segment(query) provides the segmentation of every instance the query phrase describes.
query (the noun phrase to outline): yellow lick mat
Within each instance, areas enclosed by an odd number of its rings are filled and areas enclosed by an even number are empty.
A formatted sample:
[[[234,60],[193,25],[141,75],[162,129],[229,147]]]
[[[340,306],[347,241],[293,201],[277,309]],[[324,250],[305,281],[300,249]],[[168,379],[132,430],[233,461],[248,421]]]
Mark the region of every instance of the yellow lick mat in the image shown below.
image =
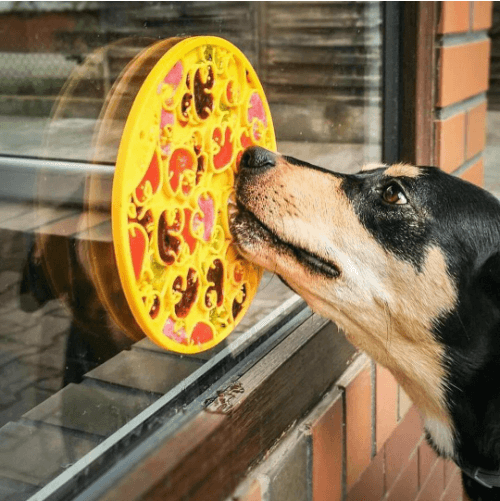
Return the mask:
[[[145,79],[134,101],[120,142],[112,193],[112,231],[119,276],[128,303],[137,322],[150,339],[164,348],[183,353],[196,353],[213,347],[231,332],[247,310],[258,287],[262,271],[236,254],[229,231],[228,204],[242,151],[252,144],[276,150],[276,142],[269,107],[257,75],[244,55],[228,41],[214,37],[195,37],[180,41],[167,51]]]

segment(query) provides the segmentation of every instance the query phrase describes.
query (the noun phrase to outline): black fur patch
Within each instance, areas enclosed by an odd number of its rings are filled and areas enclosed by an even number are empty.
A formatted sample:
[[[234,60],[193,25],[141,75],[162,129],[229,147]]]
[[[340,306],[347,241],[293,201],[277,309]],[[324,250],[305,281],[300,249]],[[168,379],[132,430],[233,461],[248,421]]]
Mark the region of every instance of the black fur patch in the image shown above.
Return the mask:
[[[429,215],[427,207],[421,204],[414,190],[414,183],[422,182],[422,178],[394,178],[384,175],[386,169],[382,168],[346,177],[342,186],[362,224],[384,249],[401,259],[410,263],[420,272],[426,256],[425,251],[430,241],[431,234],[428,222]],[[384,201],[383,194],[385,189],[396,180],[408,201],[405,205],[390,204]]]

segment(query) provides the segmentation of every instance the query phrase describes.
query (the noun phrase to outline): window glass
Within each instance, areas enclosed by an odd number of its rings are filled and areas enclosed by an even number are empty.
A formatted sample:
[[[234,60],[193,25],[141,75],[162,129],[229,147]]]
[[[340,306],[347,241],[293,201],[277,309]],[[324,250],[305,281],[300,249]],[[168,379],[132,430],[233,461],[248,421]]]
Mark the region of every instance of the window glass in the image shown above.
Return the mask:
[[[500,178],[498,174],[498,156],[500,152],[500,131],[499,127],[500,121],[500,80],[499,75],[498,52],[500,45],[499,26],[500,28],[500,2],[493,2],[493,23],[489,35],[491,39],[492,49],[490,59],[490,72],[489,87],[487,95],[486,134],[486,148],[484,152],[484,187],[500,199]]]
[[[95,141],[112,91],[127,64],[151,43],[177,36],[216,35],[231,41],[247,56],[258,74],[269,102],[280,152],[340,172],[356,172],[364,163],[381,161],[381,8],[379,3],[311,2],[298,3],[270,2],[0,2],[0,316],[0,499],[27,499],[134,418],[201,369],[226,348],[240,346],[227,353],[240,353],[242,340],[257,323],[266,320],[250,333],[260,337],[284,304],[294,306],[295,296],[278,278],[266,272],[248,313],[228,339],[216,348],[195,356],[179,356],[156,347],[150,340],[125,334],[132,319],[124,302],[114,260],[110,222],[111,188],[117,150],[127,113],[142,81],[130,81],[115,121],[107,125],[105,140]],[[113,296],[114,316],[100,294],[99,283],[106,283]],[[99,249],[100,266],[96,267],[89,256],[89,245]]]

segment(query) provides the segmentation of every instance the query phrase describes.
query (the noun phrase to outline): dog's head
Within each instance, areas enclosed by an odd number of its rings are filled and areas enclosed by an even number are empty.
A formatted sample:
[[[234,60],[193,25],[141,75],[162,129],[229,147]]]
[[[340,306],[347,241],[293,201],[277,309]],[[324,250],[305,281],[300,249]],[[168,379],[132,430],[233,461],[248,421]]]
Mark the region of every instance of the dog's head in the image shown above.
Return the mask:
[[[469,326],[455,328],[464,320],[457,313],[476,308],[475,298],[484,296],[499,308],[491,285],[500,281],[497,252],[500,248],[500,206],[495,198],[479,188],[434,168],[420,168],[403,164],[381,167],[351,175],[339,174],[253,146],[242,157],[236,193],[238,211],[232,222],[232,230],[241,253],[250,260],[276,273],[316,311],[333,320],[344,330],[351,341],[393,372],[416,403],[431,417],[447,420],[447,412],[444,393],[450,378],[446,368],[450,349],[468,350],[471,345]]]

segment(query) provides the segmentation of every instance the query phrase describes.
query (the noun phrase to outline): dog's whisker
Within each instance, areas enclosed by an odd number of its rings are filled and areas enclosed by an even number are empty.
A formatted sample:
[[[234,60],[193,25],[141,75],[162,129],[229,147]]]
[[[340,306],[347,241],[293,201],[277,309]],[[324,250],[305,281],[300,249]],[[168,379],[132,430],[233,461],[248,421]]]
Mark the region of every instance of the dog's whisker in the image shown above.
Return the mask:
[[[471,339],[469,331],[465,326],[462,320],[460,313],[457,310],[457,317],[460,324],[464,333],[467,338],[468,341],[472,340]]]
[[[261,290],[263,291],[267,289],[267,287],[269,287],[273,280],[275,276],[279,276],[278,275],[275,270],[274,271],[268,274],[267,274],[265,282],[261,285]]]

